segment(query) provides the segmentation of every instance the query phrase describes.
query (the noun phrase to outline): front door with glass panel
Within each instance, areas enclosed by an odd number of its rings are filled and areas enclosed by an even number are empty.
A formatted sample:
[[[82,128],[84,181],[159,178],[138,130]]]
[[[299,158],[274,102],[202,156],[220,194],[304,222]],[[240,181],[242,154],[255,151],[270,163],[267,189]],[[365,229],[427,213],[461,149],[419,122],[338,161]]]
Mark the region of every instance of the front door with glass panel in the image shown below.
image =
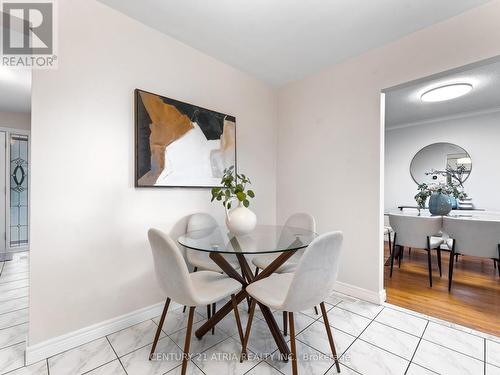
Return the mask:
[[[28,200],[29,196],[28,169],[28,156],[29,144],[27,135],[15,134],[11,133],[9,145],[10,175],[10,186],[9,190],[10,200],[10,215],[8,235],[8,245],[11,251],[16,250],[27,249],[29,242],[29,219]]]

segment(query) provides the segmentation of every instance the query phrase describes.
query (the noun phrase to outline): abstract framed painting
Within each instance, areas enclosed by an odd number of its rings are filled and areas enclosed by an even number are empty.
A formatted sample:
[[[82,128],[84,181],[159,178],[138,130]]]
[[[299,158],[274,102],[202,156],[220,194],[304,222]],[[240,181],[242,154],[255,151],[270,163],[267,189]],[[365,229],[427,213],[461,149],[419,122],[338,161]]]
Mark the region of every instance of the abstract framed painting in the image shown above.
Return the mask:
[[[219,185],[225,169],[236,164],[236,121],[235,117],[176,100],[168,98],[142,90],[136,89],[134,94],[135,98],[135,187],[215,187]]]

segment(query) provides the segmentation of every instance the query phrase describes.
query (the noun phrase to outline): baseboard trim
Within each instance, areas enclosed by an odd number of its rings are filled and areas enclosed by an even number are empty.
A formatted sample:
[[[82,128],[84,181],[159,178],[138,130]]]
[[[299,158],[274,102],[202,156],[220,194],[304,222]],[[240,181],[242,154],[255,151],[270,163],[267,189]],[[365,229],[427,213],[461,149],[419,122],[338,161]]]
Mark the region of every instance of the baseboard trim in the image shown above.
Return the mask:
[[[335,291],[355,297],[366,301],[381,305],[385,302],[386,298],[386,292],[384,288],[378,292],[365,289],[360,287],[345,283],[337,281],[335,284],[334,289]]]
[[[158,303],[93,325],[56,337],[34,345],[28,345],[26,349],[26,364],[29,365],[100,338],[157,316],[161,314],[164,303]],[[386,293],[384,289],[378,292],[365,289],[349,284],[341,282],[336,282],[334,289],[335,291],[377,304],[383,304],[386,299]],[[171,309],[182,307],[178,304],[172,302]]]
[[[96,324],[56,337],[34,345],[28,345],[26,349],[26,364],[29,365],[97,339],[155,317],[161,314],[164,303],[158,303]],[[173,302],[170,307],[174,309],[181,306]]]

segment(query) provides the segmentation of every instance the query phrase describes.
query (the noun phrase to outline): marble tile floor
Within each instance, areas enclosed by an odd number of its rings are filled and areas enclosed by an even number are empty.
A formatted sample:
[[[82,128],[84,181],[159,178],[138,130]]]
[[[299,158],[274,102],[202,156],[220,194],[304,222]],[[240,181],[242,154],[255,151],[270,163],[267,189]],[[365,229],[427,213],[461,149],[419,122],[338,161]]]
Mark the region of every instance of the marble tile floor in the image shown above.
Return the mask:
[[[495,375],[500,374],[500,338],[489,335],[391,305],[379,306],[335,292],[326,302],[329,318],[338,352],[341,357],[341,373],[374,375],[395,374],[406,374]],[[148,320],[54,356],[26,367],[24,361],[27,315],[25,302],[21,296],[19,303],[0,302],[0,345],[0,374],[21,375],[141,375],[180,374],[180,356],[184,341],[188,315],[179,308],[169,311],[157,349],[160,359],[149,361],[148,357],[159,317]],[[278,360],[275,345],[261,314],[256,313],[249,343],[250,359],[239,364],[240,344],[233,313],[226,317],[217,327],[214,335],[208,334],[201,340],[192,337],[191,351],[192,357],[187,370],[190,375],[223,375],[227,374],[268,375],[291,374],[291,365]],[[329,356],[329,346],[322,319],[311,310],[296,314],[296,331],[300,374],[335,374],[336,370]],[[206,320],[206,309],[201,307],[196,310],[195,329]],[[27,273],[27,259],[24,264],[2,266],[11,270],[15,268]],[[247,320],[246,304],[240,304],[240,313],[244,325]],[[275,312],[278,323],[281,327],[281,312]],[[0,290],[3,283],[0,272]],[[14,285],[26,287],[23,283]]]

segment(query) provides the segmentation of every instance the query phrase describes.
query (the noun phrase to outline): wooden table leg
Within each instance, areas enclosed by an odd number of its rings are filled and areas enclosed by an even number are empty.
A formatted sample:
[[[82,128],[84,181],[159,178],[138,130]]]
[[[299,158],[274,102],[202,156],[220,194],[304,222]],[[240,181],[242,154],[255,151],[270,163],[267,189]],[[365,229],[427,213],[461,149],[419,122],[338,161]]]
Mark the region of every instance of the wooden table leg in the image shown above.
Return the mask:
[[[245,277],[242,277],[226,259],[219,253],[210,253],[210,258],[229,276],[240,282],[244,288],[250,283],[264,278],[269,276],[285,263],[296,251],[286,251],[280,254],[272,263],[256,276],[253,275],[244,254],[235,254]],[[259,306],[284,361],[288,361],[290,351],[283,335],[270,309],[266,306],[259,303]],[[233,310],[233,305],[231,301],[223,306],[194,333],[199,340],[216,325],[221,320]],[[239,305],[248,295],[244,289],[235,295],[235,302]]]

